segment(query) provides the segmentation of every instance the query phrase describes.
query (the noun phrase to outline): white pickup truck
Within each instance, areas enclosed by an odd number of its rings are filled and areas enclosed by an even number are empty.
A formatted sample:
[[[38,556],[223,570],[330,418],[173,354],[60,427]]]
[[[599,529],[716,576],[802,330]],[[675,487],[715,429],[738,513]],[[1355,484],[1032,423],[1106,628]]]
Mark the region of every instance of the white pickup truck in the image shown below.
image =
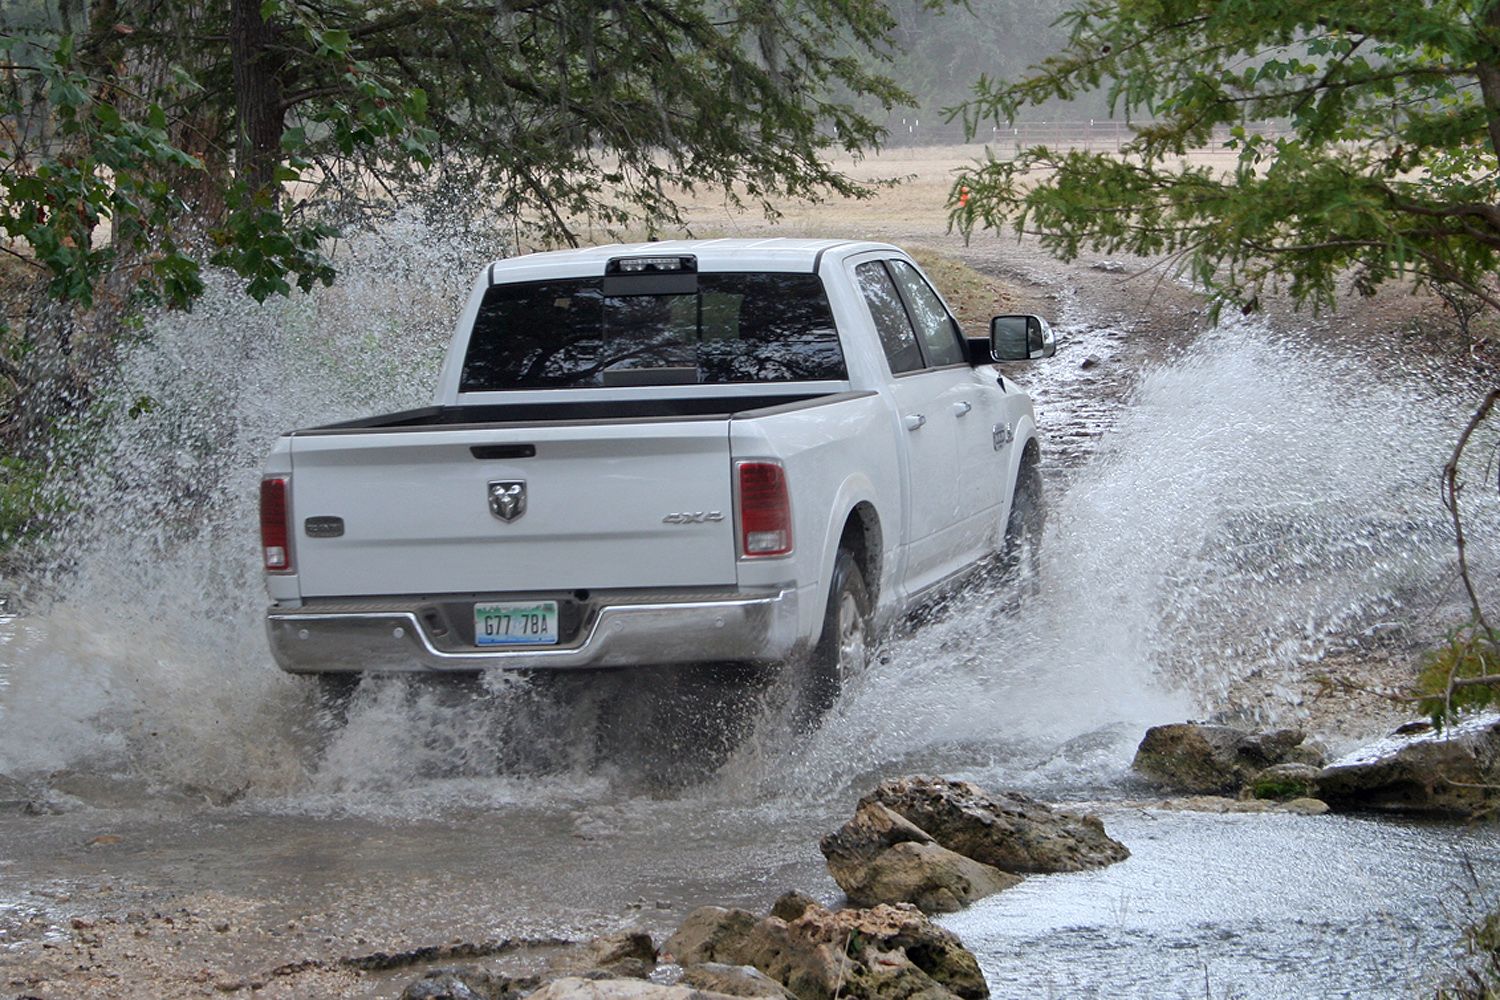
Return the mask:
[[[966,340],[946,304],[910,257],[894,246],[868,242],[770,239],[658,242],[536,254],[493,262],[480,274],[456,328],[433,406],[289,433],[273,447],[260,489],[270,648],[282,669],[298,673],[626,667],[633,665],[749,661],[799,664],[814,699],[826,701],[862,662],[874,629],[1040,527],[1038,454],[1032,402],[993,363],[1051,355],[1051,330],[1036,316],[995,317],[988,337]]]

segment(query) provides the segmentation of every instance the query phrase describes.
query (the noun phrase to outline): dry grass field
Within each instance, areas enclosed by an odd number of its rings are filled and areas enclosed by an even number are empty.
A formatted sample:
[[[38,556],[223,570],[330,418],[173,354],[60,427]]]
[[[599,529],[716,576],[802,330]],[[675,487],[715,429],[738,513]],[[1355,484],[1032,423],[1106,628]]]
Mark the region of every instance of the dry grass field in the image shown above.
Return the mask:
[[[889,239],[947,235],[948,231],[948,205],[959,171],[984,161],[987,148],[981,144],[964,145],[891,148],[861,159],[838,158],[831,162],[850,177],[868,184],[881,186],[872,197],[861,199],[832,198],[817,202],[799,201],[778,205],[782,217],[773,226],[757,210],[736,209],[722,198],[702,193],[684,198],[693,235],[763,235],[773,231],[786,235],[850,237]],[[1192,155],[1192,163],[1232,170],[1236,157],[1229,151],[1202,151]]]
[[[948,231],[948,199],[959,170],[983,158],[984,146],[966,146],[900,148],[856,161],[845,159],[834,162],[841,171],[866,184],[881,185],[871,197],[863,199],[832,198],[819,202],[797,201],[777,206],[782,214],[773,226],[757,209],[738,209],[723,200],[705,194],[687,199],[689,223],[695,235],[741,236],[777,234],[813,237],[850,237],[892,239],[920,234],[941,235]]]

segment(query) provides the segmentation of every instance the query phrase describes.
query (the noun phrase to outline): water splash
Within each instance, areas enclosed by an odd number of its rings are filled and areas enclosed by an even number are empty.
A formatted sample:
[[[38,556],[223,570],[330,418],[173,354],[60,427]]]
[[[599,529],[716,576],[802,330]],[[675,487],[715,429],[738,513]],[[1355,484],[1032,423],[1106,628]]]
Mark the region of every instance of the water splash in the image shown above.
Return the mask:
[[[307,296],[255,304],[218,275],[191,312],[157,316],[92,414],[64,438],[69,442],[64,478],[70,512],[41,561],[21,584],[28,612],[0,654],[0,772],[31,773],[70,768],[129,774],[171,784],[208,784],[224,789],[281,788],[300,780],[306,762],[307,692],[270,666],[260,628],[264,599],[256,557],[255,501],[259,470],[274,438],[288,428],[428,401],[453,317],[472,276],[454,258],[483,259],[488,252],[403,214],[341,249],[341,285]]]
[[[1180,359],[1147,374],[1096,458],[1071,487],[1061,528],[1069,581],[1087,581],[1090,604],[1113,608],[1114,640],[1132,658],[1143,657],[1195,693],[1202,709],[1211,710],[1227,695],[1229,681],[1248,672],[1287,666],[1387,617],[1431,613],[1433,592],[1451,565],[1451,543],[1436,492],[1437,473],[1451,445],[1457,408],[1442,392],[1462,401],[1455,385],[1379,376],[1357,359],[1287,342],[1259,326],[1242,323],[1208,335]]]

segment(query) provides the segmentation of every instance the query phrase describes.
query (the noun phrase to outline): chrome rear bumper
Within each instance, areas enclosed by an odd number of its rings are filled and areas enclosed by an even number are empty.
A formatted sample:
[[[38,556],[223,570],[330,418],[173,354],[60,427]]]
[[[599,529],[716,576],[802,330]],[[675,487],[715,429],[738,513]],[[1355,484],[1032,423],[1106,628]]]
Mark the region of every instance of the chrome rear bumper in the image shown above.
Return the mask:
[[[779,660],[789,655],[797,644],[797,596],[793,588],[770,592],[601,594],[579,606],[580,621],[571,640],[555,646],[490,649],[470,645],[451,629],[439,634],[442,618],[434,618],[434,609],[458,609],[480,601],[529,599],[535,595],[480,595],[463,598],[325,601],[310,601],[298,608],[271,606],[266,622],[271,651],[281,668],[292,673],[466,671],[485,669],[559,669],[738,660]]]

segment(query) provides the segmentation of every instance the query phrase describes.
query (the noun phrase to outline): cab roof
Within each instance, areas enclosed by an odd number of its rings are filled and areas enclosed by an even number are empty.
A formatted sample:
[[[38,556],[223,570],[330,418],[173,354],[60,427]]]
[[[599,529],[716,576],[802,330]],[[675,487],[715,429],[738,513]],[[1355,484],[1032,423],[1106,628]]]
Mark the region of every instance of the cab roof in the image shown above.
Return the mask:
[[[676,240],[612,245],[536,253],[498,260],[489,265],[490,284],[562,277],[583,277],[603,275],[609,260],[623,257],[691,255],[696,258],[699,272],[730,271],[815,272],[822,257],[829,251],[836,251],[839,256],[870,250],[897,250],[889,244],[852,240],[775,238],[736,239]]]

